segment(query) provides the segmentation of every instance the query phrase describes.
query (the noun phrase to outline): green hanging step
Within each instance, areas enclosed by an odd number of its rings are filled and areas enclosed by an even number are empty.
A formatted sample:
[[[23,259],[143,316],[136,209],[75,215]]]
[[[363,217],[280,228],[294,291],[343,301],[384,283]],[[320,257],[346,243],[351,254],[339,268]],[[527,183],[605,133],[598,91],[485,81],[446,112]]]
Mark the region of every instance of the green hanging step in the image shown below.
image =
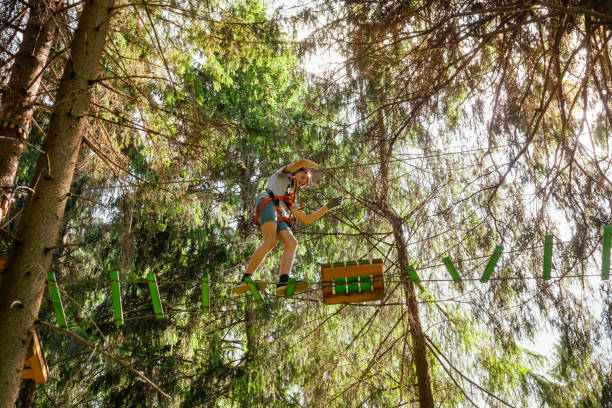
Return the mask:
[[[288,298],[292,298],[295,290],[295,285],[296,279],[294,278],[289,278],[289,280],[287,288],[285,297]]]
[[[113,304],[114,316],[115,325],[120,326],[124,324],[122,307],[121,300],[120,288],[119,279],[119,275],[118,271],[110,271],[111,288],[111,292]]]
[[[543,272],[543,280],[548,281],[551,276],[552,262],[553,240],[553,235],[546,235],[544,242],[544,249]]]
[[[54,272],[49,271],[47,277],[49,290],[54,310],[56,315],[57,325],[60,327],[67,327],[66,319],[58,287],[57,288],[56,278]]]
[[[163,310],[160,297],[159,292],[156,276],[152,271],[147,274],[148,287],[150,292],[153,305],[154,312],[157,319],[161,319],[164,317]]]
[[[483,283],[487,283],[501,255],[503,251],[503,247],[497,245],[490,259],[480,280]]]
[[[447,256],[442,259],[443,263],[445,264],[446,268],[456,284],[461,282],[461,278],[459,274],[453,264],[451,258]]]
[[[415,269],[412,265],[408,265],[410,266],[407,266],[406,270],[413,281],[415,283],[419,284],[421,281]]]
[[[209,313],[210,311],[210,300],[209,289],[208,276],[202,276],[201,280],[201,284],[202,306],[202,312],[205,313]]]
[[[606,225],[603,229],[603,235],[602,258],[602,280],[608,280],[610,272],[610,257],[612,238],[612,225]]]
[[[256,284],[255,284],[250,276],[246,276],[244,280],[246,281],[249,289],[251,293],[255,299],[258,303],[263,304],[264,302],[263,298],[262,297]]]

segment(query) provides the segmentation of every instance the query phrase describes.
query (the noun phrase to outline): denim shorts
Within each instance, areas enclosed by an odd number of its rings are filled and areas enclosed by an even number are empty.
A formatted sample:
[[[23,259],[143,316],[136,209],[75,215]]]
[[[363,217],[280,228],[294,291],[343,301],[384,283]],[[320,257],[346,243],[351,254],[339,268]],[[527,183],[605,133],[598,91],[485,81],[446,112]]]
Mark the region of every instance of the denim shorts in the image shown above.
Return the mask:
[[[277,221],[277,215],[276,208],[273,201],[268,201],[262,208],[258,218],[259,224],[262,225],[269,221],[275,221],[277,225],[276,230],[278,232],[282,230],[288,230],[290,229],[286,222],[282,221]],[[255,208],[255,214],[259,209],[259,207],[264,200],[269,197],[265,196],[261,196],[257,201]]]

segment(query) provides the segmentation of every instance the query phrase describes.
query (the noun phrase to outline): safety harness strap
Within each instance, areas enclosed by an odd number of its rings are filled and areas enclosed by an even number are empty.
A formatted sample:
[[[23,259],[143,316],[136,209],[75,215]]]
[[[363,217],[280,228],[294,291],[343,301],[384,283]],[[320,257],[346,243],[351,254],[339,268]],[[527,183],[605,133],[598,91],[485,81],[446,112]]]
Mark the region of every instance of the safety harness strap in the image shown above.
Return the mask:
[[[280,196],[268,197],[261,202],[256,212],[254,222],[257,227],[262,226],[259,222],[259,217],[264,205],[271,201],[274,201],[275,207],[277,214],[277,223],[282,221],[287,222],[292,222],[294,217],[285,217],[281,216],[282,212],[279,206],[275,200],[288,202],[288,208],[291,209],[294,198],[294,194],[290,194],[288,195]]]

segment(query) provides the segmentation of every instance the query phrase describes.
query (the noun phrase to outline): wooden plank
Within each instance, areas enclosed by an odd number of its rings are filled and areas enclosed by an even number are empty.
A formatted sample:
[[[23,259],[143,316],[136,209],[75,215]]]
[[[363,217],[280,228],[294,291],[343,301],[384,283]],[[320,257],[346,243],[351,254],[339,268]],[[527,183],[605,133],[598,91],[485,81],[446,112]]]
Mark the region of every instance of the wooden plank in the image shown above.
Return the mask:
[[[603,229],[602,254],[602,272],[601,272],[603,280],[608,280],[610,272],[610,256],[612,240],[612,225],[606,225]]]
[[[67,327],[66,319],[60,294],[59,290],[57,286],[56,279],[55,275],[53,271],[49,271],[47,277],[49,292],[51,297],[52,303],[56,316],[57,325],[61,327]]]
[[[201,280],[201,284],[202,306],[202,312],[205,313],[209,313],[210,311],[210,298],[209,289],[208,276],[204,275],[206,276],[202,276]]]
[[[111,292],[113,304],[114,318],[115,323],[118,327],[124,324],[122,307],[120,290],[119,279],[119,275],[118,271],[110,271],[111,288]]]
[[[33,337],[32,346],[29,352],[22,374],[22,379],[32,379],[39,384],[47,382],[49,376],[49,372],[38,333],[35,329],[33,332]]]
[[[322,276],[323,280],[332,280],[335,278],[345,277],[358,276],[373,274],[373,275],[382,274],[382,264],[369,264],[365,265],[358,265],[346,267],[322,268]]]
[[[545,238],[544,249],[543,272],[543,280],[549,280],[551,276],[552,262],[553,240],[553,235],[546,235]]]
[[[149,272],[147,275],[148,287],[150,292],[153,305],[154,312],[157,319],[162,319],[164,316],[162,305],[155,273]]]
[[[332,283],[334,278],[340,278],[357,276],[372,275],[373,279],[374,291],[381,288],[384,284],[382,278],[382,264],[371,264],[367,265],[360,265],[348,267],[336,268],[322,268],[322,288],[324,297],[330,296],[334,296]]]
[[[379,289],[372,292],[366,292],[355,294],[347,295],[343,294],[333,295],[327,296],[323,298],[324,304],[328,305],[333,304],[346,304],[380,300],[384,298],[384,290]]]
[[[335,267],[331,264],[321,264],[322,288],[323,298],[324,304],[345,304],[379,300],[384,298],[384,290],[383,267],[382,260],[378,259],[366,264],[360,262],[356,265],[341,266]],[[333,294],[333,280],[337,278],[346,278],[360,276],[372,275],[372,285],[373,291],[359,293],[345,294]]]
[[[5,269],[8,262],[8,257],[0,257],[0,282],[2,282],[2,278],[4,269]]]
[[[442,260],[445,265],[447,270],[453,279],[455,283],[459,283],[461,282],[461,278],[459,274],[453,264],[451,258],[447,256],[442,259]]]
[[[326,269],[337,267],[343,267],[353,265],[359,265],[378,264],[382,264],[383,260],[379,258],[375,258],[377,259],[374,259],[370,262],[369,260],[351,261],[336,262],[329,264],[321,264],[319,265],[323,268],[328,268]]]
[[[480,280],[481,280],[482,283],[486,283],[489,279],[504,249],[500,246],[496,246],[492,255],[490,259]]]

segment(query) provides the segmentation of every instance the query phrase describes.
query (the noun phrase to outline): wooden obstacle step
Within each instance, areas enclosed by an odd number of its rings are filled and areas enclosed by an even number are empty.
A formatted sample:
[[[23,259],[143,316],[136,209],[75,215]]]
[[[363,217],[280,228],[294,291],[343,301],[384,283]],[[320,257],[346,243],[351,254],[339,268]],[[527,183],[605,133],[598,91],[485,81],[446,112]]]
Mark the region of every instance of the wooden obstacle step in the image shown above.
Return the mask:
[[[33,337],[31,347],[28,351],[28,355],[25,364],[21,377],[23,379],[31,379],[38,383],[45,383],[49,377],[49,370],[44,357],[42,346],[39,336],[35,329],[33,332]]]
[[[323,301],[326,304],[343,304],[356,303],[379,300],[384,298],[383,262],[380,258],[372,261],[360,261],[338,262],[331,264],[321,264],[322,287]]]

